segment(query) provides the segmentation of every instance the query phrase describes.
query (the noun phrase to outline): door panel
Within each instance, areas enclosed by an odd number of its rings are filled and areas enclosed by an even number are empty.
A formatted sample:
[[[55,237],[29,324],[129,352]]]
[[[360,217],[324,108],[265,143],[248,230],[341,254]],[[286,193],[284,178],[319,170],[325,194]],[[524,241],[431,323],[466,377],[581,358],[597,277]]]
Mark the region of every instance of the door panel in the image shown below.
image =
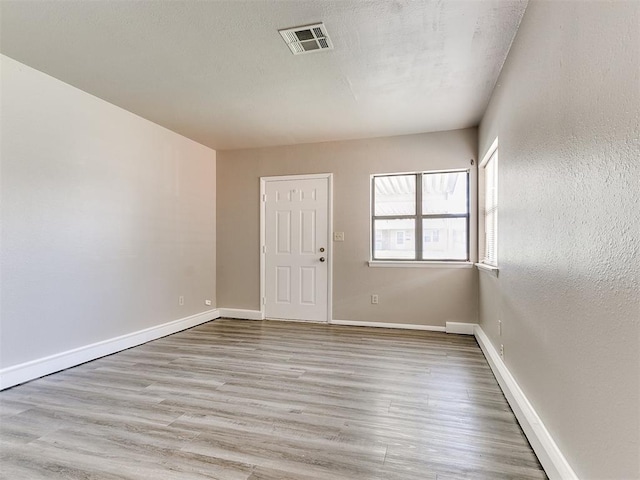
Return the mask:
[[[291,267],[279,266],[276,269],[276,292],[275,299],[276,303],[280,303],[291,304]]]
[[[291,211],[284,211],[278,210],[276,213],[276,233],[277,237],[276,241],[278,254],[291,254],[291,237],[292,233],[291,228]]]
[[[301,211],[301,254],[316,254],[316,212],[313,210],[307,210],[305,211]]]
[[[327,321],[328,305],[328,182],[328,178],[300,179],[292,176],[291,180],[266,181],[265,226],[265,314],[267,318],[274,318],[319,321]]]
[[[312,267],[301,267],[300,270],[301,273],[300,278],[300,300],[302,304],[311,305],[316,305],[316,268]]]

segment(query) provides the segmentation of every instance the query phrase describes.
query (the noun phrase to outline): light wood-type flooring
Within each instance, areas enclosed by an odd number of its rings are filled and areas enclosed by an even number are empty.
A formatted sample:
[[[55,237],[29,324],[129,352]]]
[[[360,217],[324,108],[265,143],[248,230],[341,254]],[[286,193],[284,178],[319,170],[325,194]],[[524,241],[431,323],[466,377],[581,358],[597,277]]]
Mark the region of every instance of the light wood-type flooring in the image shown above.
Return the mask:
[[[44,378],[0,392],[0,478],[12,480],[28,479],[277,480],[345,479],[362,480],[542,479],[546,478],[473,337],[431,332],[293,323],[220,319]]]

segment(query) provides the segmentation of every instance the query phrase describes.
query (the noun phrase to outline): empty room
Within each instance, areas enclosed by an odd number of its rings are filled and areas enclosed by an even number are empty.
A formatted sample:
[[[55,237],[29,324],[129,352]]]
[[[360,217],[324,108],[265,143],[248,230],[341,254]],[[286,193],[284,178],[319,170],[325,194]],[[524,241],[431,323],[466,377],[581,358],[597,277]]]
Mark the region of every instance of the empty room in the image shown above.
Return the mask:
[[[436,480],[485,479],[640,480],[640,1],[629,0],[0,0],[0,479],[307,480]]]

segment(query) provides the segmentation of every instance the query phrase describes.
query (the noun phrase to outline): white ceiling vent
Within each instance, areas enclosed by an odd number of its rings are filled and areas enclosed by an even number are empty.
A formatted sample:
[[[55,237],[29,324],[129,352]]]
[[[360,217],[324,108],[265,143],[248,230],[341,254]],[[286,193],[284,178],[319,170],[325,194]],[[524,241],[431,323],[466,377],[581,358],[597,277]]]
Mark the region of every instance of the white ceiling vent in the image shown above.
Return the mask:
[[[287,44],[293,54],[295,55],[333,49],[333,46],[329,38],[325,27],[323,23],[316,24],[279,30],[279,32]]]

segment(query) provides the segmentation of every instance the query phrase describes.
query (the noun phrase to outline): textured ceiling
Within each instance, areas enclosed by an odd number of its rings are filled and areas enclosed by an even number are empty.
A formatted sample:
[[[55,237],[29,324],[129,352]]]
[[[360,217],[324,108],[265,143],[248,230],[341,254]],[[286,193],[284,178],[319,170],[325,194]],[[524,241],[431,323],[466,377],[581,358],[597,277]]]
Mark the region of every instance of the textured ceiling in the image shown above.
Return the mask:
[[[526,0],[455,0],[223,1],[4,1],[0,2],[0,49],[4,54],[215,149],[227,149],[385,136],[463,128],[478,125],[526,6]],[[335,50],[293,56],[278,33],[279,29],[324,21]]]

